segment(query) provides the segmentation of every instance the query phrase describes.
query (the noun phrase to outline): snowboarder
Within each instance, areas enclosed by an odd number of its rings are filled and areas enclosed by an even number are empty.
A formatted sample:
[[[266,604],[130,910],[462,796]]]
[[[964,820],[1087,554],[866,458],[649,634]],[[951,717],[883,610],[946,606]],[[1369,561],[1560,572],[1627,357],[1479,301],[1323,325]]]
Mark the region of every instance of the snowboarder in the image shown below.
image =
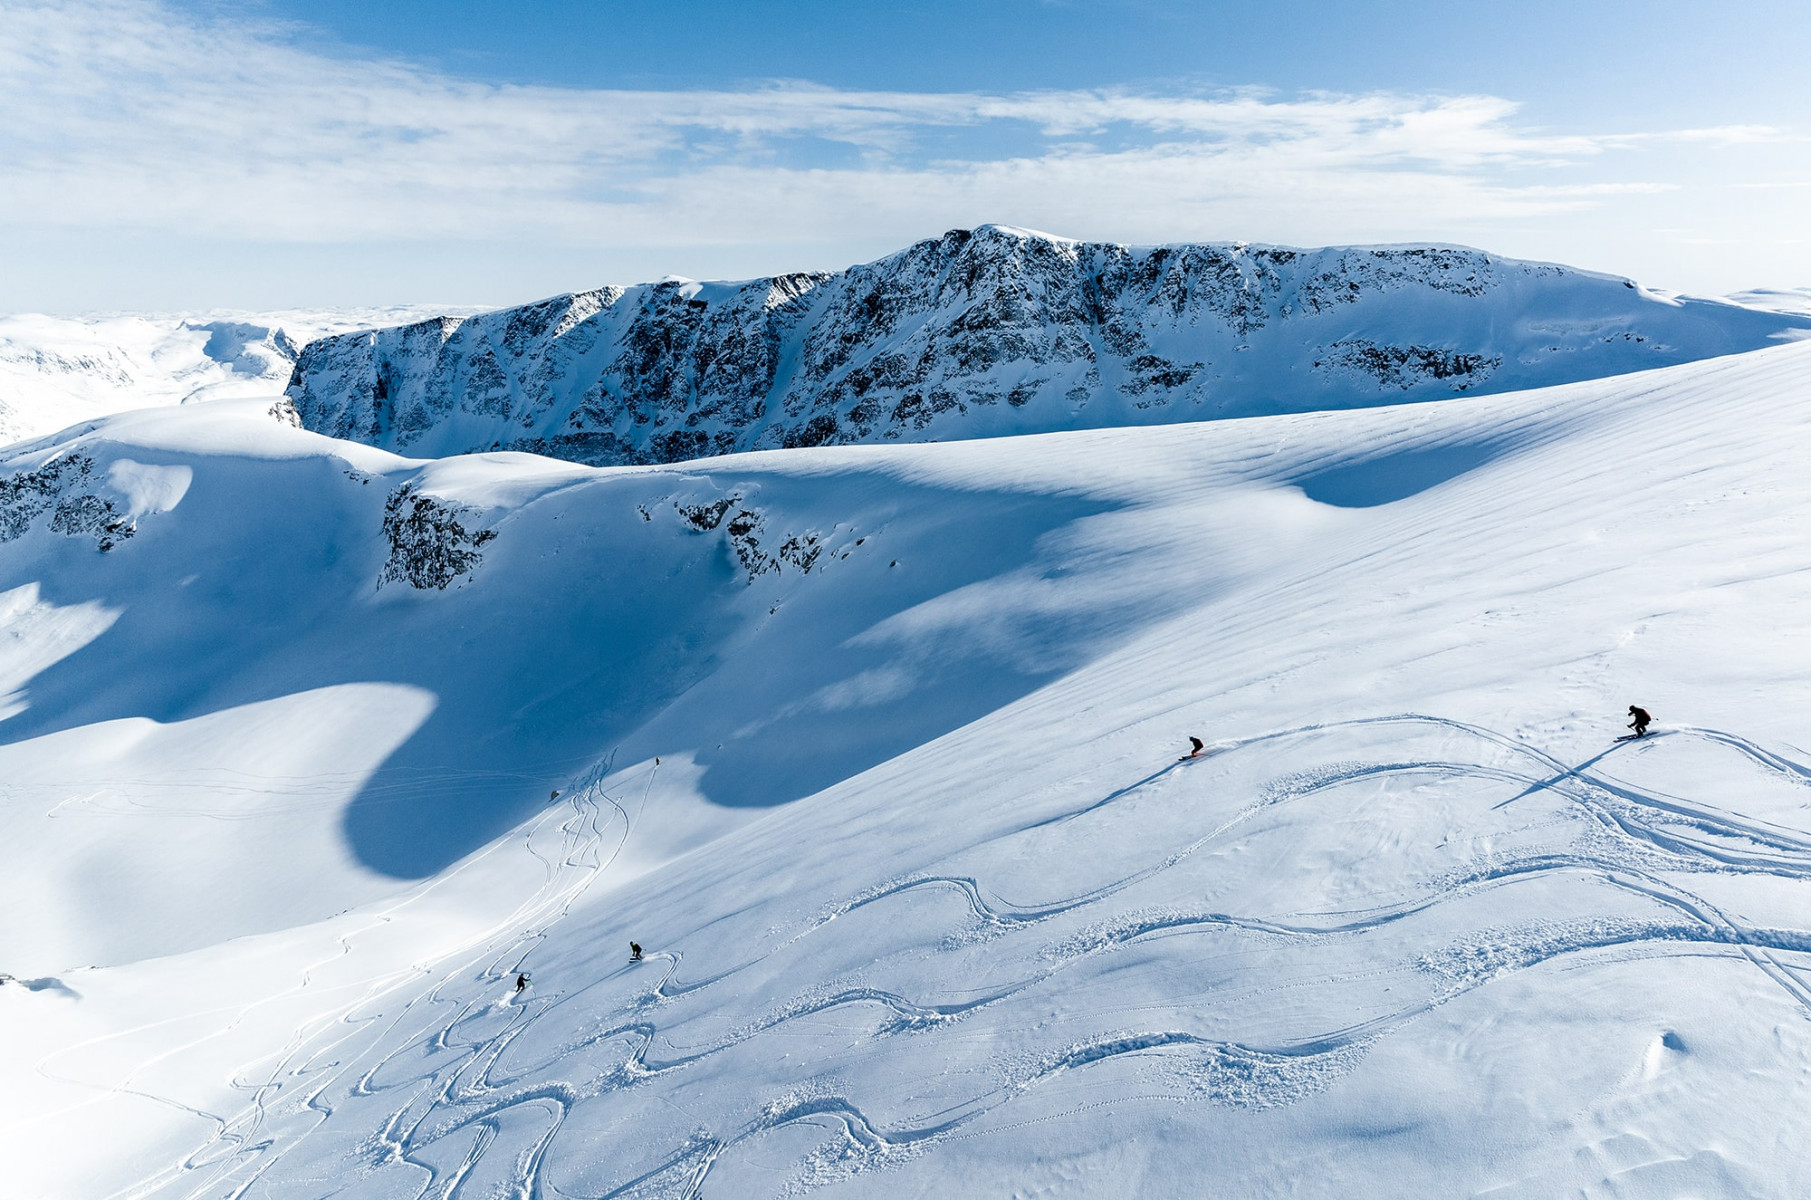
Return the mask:
[[[1638,706],[1631,705],[1628,710],[1632,718],[1628,726],[1634,730],[1634,737],[1644,737],[1648,727],[1652,720],[1651,715],[1644,709]]]
[[[1184,761],[1198,757],[1204,752],[1205,747],[1202,739],[1191,735],[1189,739],[1192,746],[1191,752],[1177,761]]]
[[[525,973],[519,973],[516,980],[515,994],[520,995],[525,989],[528,982],[528,978]]]
[[[642,947],[637,943],[631,940],[630,945],[631,956],[630,957],[630,962],[637,962],[642,961],[643,955]]]

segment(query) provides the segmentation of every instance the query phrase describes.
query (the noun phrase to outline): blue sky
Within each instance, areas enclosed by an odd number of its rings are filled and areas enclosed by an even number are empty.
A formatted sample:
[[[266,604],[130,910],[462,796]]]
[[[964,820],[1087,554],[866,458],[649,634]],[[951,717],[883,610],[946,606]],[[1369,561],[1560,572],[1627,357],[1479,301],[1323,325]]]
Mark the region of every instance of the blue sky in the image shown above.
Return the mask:
[[[1811,246],[1798,229],[1811,188],[1811,110],[1801,75],[1811,55],[1811,7],[1766,1],[1719,9],[1690,3],[1354,3],[1183,4],[1162,0],[897,4],[570,0],[269,0],[253,5],[202,0],[5,0],[0,16],[0,228],[14,252],[0,283],[0,310],[69,311],[435,302],[508,303],[562,290],[674,274],[716,278],[847,265],[954,226],[994,221],[1116,241],[1245,240],[1306,244],[1439,239],[1631,275],[1659,286],[1703,292],[1811,284]]]
[[[1685,114],[1702,123],[1746,122],[1767,105],[1806,106],[1795,76],[1805,70],[1811,20],[1802,3],[1744,3],[1729,9],[1678,0],[1519,0],[1515,3],[1270,0],[1235,4],[1132,0],[869,4],[815,0],[671,0],[661,3],[464,0],[266,0],[263,13],[308,27],[299,39],[325,52],[365,46],[479,78],[590,88],[719,88],[786,78],[843,88],[912,91],[1004,91],[1139,86],[1156,90],[1255,85],[1285,90],[1489,92],[1522,100],[1541,122],[1592,130],[1604,118],[1660,128]]]

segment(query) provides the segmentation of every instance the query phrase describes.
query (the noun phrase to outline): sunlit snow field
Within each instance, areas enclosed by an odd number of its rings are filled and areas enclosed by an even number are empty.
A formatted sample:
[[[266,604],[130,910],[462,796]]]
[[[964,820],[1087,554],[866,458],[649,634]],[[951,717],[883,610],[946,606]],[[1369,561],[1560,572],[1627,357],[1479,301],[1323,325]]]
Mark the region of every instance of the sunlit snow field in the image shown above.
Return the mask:
[[[1811,346],[1800,344],[1620,378],[1439,404],[939,444],[768,452],[670,467],[591,469],[508,453],[419,463],[275,421],[267,397],[121,415],[10,452],[9,476],[78,453],[137,532],[106,551],[37,517],[0,551],[0,971],[0,1150],[10,1195],[68,1197],[1223,1196],[1798,1197],[1811,1189],[1796,1123],[1811,1088],[1811,639]],[[410,479],[497,536],[446,590],[385,581],[384,501]],[[1657,715],[1648,739],[1617,742],[1630,703]],[[1179,762],[1193,733],[1213,752]]]

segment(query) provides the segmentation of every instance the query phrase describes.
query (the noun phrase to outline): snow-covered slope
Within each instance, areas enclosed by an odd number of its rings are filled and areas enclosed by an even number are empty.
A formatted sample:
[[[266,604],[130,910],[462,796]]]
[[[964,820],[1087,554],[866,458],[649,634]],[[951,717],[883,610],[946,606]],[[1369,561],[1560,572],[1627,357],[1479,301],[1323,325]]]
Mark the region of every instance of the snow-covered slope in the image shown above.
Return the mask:
[[[331,312],[295,311],[272,314],[220,313],[197,315],[66,318],[31,314],[0,317],[0,444],[52,432],[76,422],[127,409],[213,398],[279,394],[289,379],[302,345],[317,337],[420,319],[426,314],[417,309],[385,308]]]
[[[429,456],[512,447],[590,464],[669,462],[740,450],[893,440],[922,441],[1388,404],[1577,381],[1752,349],[1811,328],[1811,316],[1651,294],[1623,279],[1439,245],[1306,250],[1226,244],[1124,248],[989,226],[957,231],[839,274],[794,274],[736,284],[677,281],[576,294],[463,320],[451,317],[317,341],[304,352],[289,391],[308,429]]]
[[[11,1195],[164,1197],[1128,1195],[1798,1197],[1811,1185],[1790,1117],[1811,1095],[1811,763],[1801,719],[1810,701],[1811,346],[1795,345],[1624,378],[1439,404],[927,445],[819,448],[601,471],[510,453],[423,463],[285,426],[262,400],[135,412],[14,453],[0,471],[0,821],[0,969],[0,1151]],[[1631,702],[1660,718],[1647,741],[1613,742]],[[1178,763],[1189,733],[1215,752]]]
[[[1729,295],[1726,299],[1732,303],[1758,310],[1804,316],[1811,315],[1811,288],[1790,289],[1754,289]]]

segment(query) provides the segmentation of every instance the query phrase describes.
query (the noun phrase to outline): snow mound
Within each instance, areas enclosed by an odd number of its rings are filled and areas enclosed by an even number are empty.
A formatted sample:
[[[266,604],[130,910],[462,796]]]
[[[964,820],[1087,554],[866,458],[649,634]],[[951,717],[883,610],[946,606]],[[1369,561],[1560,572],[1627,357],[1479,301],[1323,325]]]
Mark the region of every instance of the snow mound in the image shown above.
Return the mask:
[[[1732,303],[1762,311],[1789,314],[1800,316],[1811,316],[1811,288],[1791,289],[1755,289],[1730,295],[1727,299]]]

